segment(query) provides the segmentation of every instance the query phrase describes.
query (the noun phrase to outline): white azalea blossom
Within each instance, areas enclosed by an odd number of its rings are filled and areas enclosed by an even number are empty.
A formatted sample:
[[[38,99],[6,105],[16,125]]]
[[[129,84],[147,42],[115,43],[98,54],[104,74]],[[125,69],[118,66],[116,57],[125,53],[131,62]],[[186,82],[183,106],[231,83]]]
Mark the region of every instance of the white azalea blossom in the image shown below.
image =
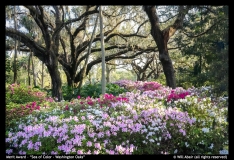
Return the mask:
[[[215,117],[216,113],[215,115],[215,112],[211,112],[208,114],[212,117]]]
[[[213,142],[209,148],[212,149],[214,145]]]
[[[157,126],[156,128],[155,126],[154,131],[158,131],[159,130]]]
[[[152,136],[152,132],[149,132],[147,136]]]
[[[219,150],[220,154],[229,154],[228,150],[220,150],[220,152]]]
[[[153,121],[152,124],[153,127],[157,124]]]
[[[209,128],[202,128],[202,131],[205,133],[209,132]]]
[[[196,118],[193,117],[192,119],[195,123],[196,122]]]
[[[204,144],[204,143],[203,139],[202,141],[197,144]]]

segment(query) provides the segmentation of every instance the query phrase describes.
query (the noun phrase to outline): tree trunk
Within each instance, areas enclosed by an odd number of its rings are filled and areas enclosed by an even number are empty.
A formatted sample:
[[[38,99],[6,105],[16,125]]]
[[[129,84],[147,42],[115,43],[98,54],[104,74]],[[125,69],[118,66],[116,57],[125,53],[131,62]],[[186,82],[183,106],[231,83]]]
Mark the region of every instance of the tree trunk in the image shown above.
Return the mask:
[[[72,88],[74,87],[74,78],[72,78],[71,74],[74,72],[70,71],[70,73],[65,67],[64,70],[66,77],[67,81],[67,85]],[[74,76],[73,75],[73,77],[74,77]]]
[[[48,61],[45,63],[47,67],[51,78],[52,86],[52,93],[53,99],[54,97],[57,101],[61,102],[59,101],[63,100],[61,85],[62,87],[62,83],[60,75],[58,68],[58,62],[57,58],[54,54],[50,54],[48,59],[45,59]]]
[[[99,6],[100,23],[100,30],[101,42],[102,58],[102,83],[101,81],[102,85],[102,94],[105,94],[106,90],[106,84],[105,69],[105,52],[104,43],[103,28],[103,24],[102,13],[101,6]]]
[[[44,86],[44,63],[42,61],[42,75],[41,80],[42,78],[41,87],[43,90]]]
[[[175,87],[176,89],[176,82],[175,78],[173,65],[170,57],[168,51],[167,44],[169,36],[169,31],[167,32],[163,32],[158,29],[159,28],[155,28],[153,29],[155,30],[151,29],[151,34],[155,41],[159,50],[159,60],[161,61],[164,73],[166,78],[166,82],[167,86],[168,86],[174,89]]]
[[[37,85],[36,76],[34,65],[33,57],[33,53],[34,52],[30,51],[31,55],[32,66],[33,80],[34,87],[38,86]]]
[[[15,47],[14,62],[14,79],[13,83],[16,83],[17,81],[17,40],[15,40]],[[16,8],[15,10],[16,6],[14,6],[14,27],[16,31],[17,29],[17,23],[16,12]]]
[[[30,71],[30,65],[31,53],[30,54],[28,60],[28,85],[31,86],[31,82]]]
[[[69,76],[67,76],[67,85],[72,88],[74,87],[74,80],[71,80],[73,79]]]
[[[111,71],[108,65],[106,65],[106,83],[110,83],[110,73]]]
[[[176,88],[176,84],[173,66],[168,51],[167,44],[170,37],[174,35],[177,30],[182,28],[183,24],[183,21],[191,6],[182,6],[182,5],[178,7],[178,12],[177,17],[172,25],[170,25],[163,30],[161,31],[160,29],[159,18],[156,11],[156,6],[154,5],[152,6],[143,6],[144,11],[145,11],[149,18],[151,25],[151,34],[154,39],[159,50],[159,60],[161,61],[166,79],[167,86],[171,87],[172,88]]]
[[[95,24],[92,34],[88,50],[86,57],[85,64],[84,63],[84,68],[81,73],[81,80],[80,80],[78,88],[80,89],[83,83],[84,78],[86,74],[87,66],[89,60],[89,56],[91,52],[91,48],[94,37],[95,32],[98,20],[98,15],[95,22]]]
[[[175,79],[174,70],[171,59],[170,58],[168,54],[168,50],[167,53],[163,52],[165,53],[161,53],[159,52],[160,55],[158,56],[161,57],[160,60],[162,64],[164,73],[166,78],[166,82],[167,86],[168,86],[174,89],[175,87],[176,89],[176,83]]]

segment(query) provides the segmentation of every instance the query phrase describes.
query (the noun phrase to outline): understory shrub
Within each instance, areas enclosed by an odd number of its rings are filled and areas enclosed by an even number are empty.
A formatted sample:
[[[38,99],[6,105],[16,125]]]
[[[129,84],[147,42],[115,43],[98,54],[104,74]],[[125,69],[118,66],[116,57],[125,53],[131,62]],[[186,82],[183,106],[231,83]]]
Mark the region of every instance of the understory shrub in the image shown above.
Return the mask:
[[[87,84],[82,86],[80,90],[80,96],[85,98],[89,96],[89,97],[98,98],[102,94],[101,85],[100,83],[95,83],[97,84]],[[71,101],[69,100],[74,99],[78,96],[79,90],[78,88],[73,88],[66,86],[64,86],[62,87],[63,95],[64,100]],[[127,92],[127,90],[122,87],[116,84],[115,84],[110,83],[106,84],[106,93],[115,95],[116,96],[122,93]]]
[[[8,105],[10,103],[24,104],[30,102],[36,101],[36,102],[44,100],[46,96],[46,93],[39,90],[40,89],[29,87],[31,86],[26,86],[23,84],[8,84],[10,85],[6,85],[6,105]]]
[[[173,89],[164,86],[156,87],[154,91],[149,89],[143,90],[144,82],[134,82],[135,87],[140,89],[135,89],[130,92],[124,92],[118,95],[108,94],[101,95],[97,98],[89,96],[85,97],[79,95],[70,101],[63,101],[51,104],[53,105],[43,110],[34,110],[31,114],[24,117],[15,122],[15,126],[7,129],[5,142],[7,143],[6,154],[13,154],[228,154],[228,143],[227,99],[217,97],[213,99],[203,93],[200,97],[201,89],[187,89],[179,88]]]

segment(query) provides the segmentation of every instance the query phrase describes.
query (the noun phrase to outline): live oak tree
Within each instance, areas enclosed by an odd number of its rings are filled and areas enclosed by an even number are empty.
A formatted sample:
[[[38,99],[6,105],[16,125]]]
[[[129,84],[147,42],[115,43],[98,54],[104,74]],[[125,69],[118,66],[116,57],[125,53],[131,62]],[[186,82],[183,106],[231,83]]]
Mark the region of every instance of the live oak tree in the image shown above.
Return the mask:
[[[12,28],[8,27],[6,27],[6,36],[8,36],[15,39],[20,39],[21,43],[23,43],[29,48],[33,51],[35,56],[45,63],[51,77],[52,85],[52,96],[57,98],[59,102],[60,101],[62,100],[61,81],[60,74],[58,70],[58,60],[57,55],[58,55],[60,32],[61,30],[64,26],[64,22],[62,18],[63,16],[62,10],[60,6],[53,6],[54,11],[54,22],[50,21],[46,12],[46,7],[42,6],[23,6],[28,9],[29,13],[28,14],[35,22],[40,29],[42,33],[43,38],[45,45],[40,45],[25,33],[21,31],[16,31]]]
[[[25,6],[21,13],[18,13],[19,18],[26,17],[32,21],[35,26],[30,27],[39,31],[28,30],[25,23],[24,26],[27,31],[15,31],[14,28],[6,27],[6,36],[11,38],[20,40],[20,50],[25,49],[25,45],[32,51],[34,55],[42,61],[46,66],[51,76],[53,91],[52,95],[61,99],[61,80],[58,69],[58,62],[61,64],[66,75],[68,85],[73,86],[81,82],[93,67],[102,62],[101,51],[101,46],[100,29],[96,31],[92,41],[91,36],[97,15],[99,11],[99,6],[95,5],[88,5],[86,6]],[[169,14],[169,10],[164,10],[162,14],[157,14],[163,11],[159,6],[144,6],[145,12],[138,6],[106,6],[102,8],[103,14],[104,23],[103,30],[106,54],[104,62],[109,63],[114,60],[130,60],[142,54],[155,52],[159,52],[158,58],[161,62],[168,86],[175,88],[175,74],[171,59],[169,55],[170,44],[172,39],[177,38],[179,43],[172,43],[173,48],[180,48],[182,52],[185,45],[190,46],[186,44],[186,40],[192,43],[196,43],[196,40],[180,39],[180,34],[184,37],[190,36],[192,32],[199,35],[207,35],[199,32],[201,27],[196,24],[196,20],[192,19],[192,14],[196,15],[198,11],[193,9],[201,6],[166,6],[166,9],[173,9],[174,15]],[[218,18],[214,15],[207,14],[213,12],[213,8],[202,6],[206,14],[203,14],[204,19],[210,19],[210,22],[203,20],[202,28],[204,32],[208,29],[213,26],[213,20]],[[168,22],[163,26],[161,25],[163,20]],[[150,32],[147,28],[151,29],[151,34],[154,40],[149,36]],[[188,24],[193,24],[196,26],[193,28]],[[217,24],[224,21],[217,20]],[[207,47],[203,41],[203,48]],[[186,30],[182,30],[186,25]],[[167,17],[166,20],[161,17]],[[6,48],[12,48],[7,45]],[[210,36],[210,39],[215,36]],[[151,41],[155,42],[152,45]]]
[[[176,19],[175,19],[173,24],[169,26],[162,30],[161,30],[159,22],[159,18],[156,10],[156,6],[143,6],[143,8],[147,15],[149,19],[151,26],[151,34],[157,45],[159,52],[159,58],[162,64],[164,73],[166,78],[166,82],[167,86],[174,88],[176,88],[176,81],[174,73],[174,70],[171,59],[168,52],[167,44],[170,38],[174,35],[177,30],[182,28],[185,15],[186,15],[191,7],[192,6],[179,6],[178,9],[178,13]]]
[[[40,34],[32,35],[29,28],[24,25],[27,31],[16,31],[10,27],[6,27],[6,36],[10,37],[14,39],[19,39],[21,44],[29,48],[33,52],[35,56],[45,64],[50,74],[52,85],[52,96],[58,98],[58,101],[62,100],[61,81],[60,74],[58,70],[58,62],[62,65],[67,77],[68,85],[73,85],[73,83],[78,83],[82,78],[81,74],[84,67],[77,71],[78,66],[80,66],[82,61],[87,57],[85,51],[90,43],[90,40],[85,40],[80,37],[81,41],[76,45],[79,38],[86,29],[87,21],[92,14],[98,13],[98,6],[82,6],[84,11],[85,12],[76,12],[78,17],[72,18],[68,17],[67,7],[61,6],[21,6],[24,7],[22,15],[26,16],[34,23],[36,28],[40,31],[41,36],[37,37]],[[113,37],[118,36],[125,40],[129,37],[140,37],[144,38],[148,36],[138,34],[141,27],[148,21],[144,21],[139,24],[135,33],[126,34],[115,30],[120,24],[126,21],[135,21],[133,20],[122,17],[113,27],[105,26],[104,29],[105,43],[111,40]],[[111,55],[106,56],[106,62],[116,58],[128,58],[125,56],[120,57],[125,53],[135,50],[138,48],[140,49],[133,57],[145,52],[140,47],[126,44],[117,44],[111,45],[111,44],[104,48],[108,50],[119,48],[119,51]],[[91,61],[87,66],[86,75],[94,65],[101,62],[101,57]],[[93,45],[100,41],[100,36],[96,35],[93,41]],[[102,48],[91,49],[91,53],[100,52]],[[106,11],[104,15],[109,18],[114,15],[108,15]],[[36,39],[40,38],[40,44]],[[66,48],[68,42],[70,48]],[[74,23],[78,21],[78,25]]]
[[[210,45],[222,42],[226,43],[225,39],[223,35],[227,33],[228,29],[228,23],[227,25],[228,17],[228,12],[227,6],[197,5],[191,6],[143,6],[143,8],[148,17],[150,21],[151,27],[151,34],[157,45],[159,52],[159,58],[162,64],[164,73],[166,78],[167,85],[173,88],[177,87],[176,86],[175,79],[175,75],[172,63],[171,57],[168,52],[168,43],[173,35],[176,35],[173,37],[178,42],[174,43],[180,48],[180,51],[185,58],[185,54],[190,57],[193,55],[197,56],[198,60],[197,63],[197,67],[194,67],[196,75],[188,74],[187,79],[188,81],[192,81],[191,80],[199,86],[207,84],[207,82],[210,84],[217,83],[215,76],[211,76],[208,74],[214,67],[212,63],[220,60],[215,58],[215,53]],[[227,70],[225,69],[227,60],[222,62],[224,64],[222,69],[224,69],[223,73],[227,74]],[[166,21],[168,24],[162,29],[162,21]],[[180,66],[176,68],[182,68],[185,66]],[[181,46],[185,44],[185,43],[189,43],[185,46]],[[196,62],[192,62],[195,66]],[[227,79],[225,75],[223,79]],[[227,51],[224,50],[223,54]]]
[[[13,82],[16,83],[17,81],[17,51],[18,41],[19,40],[15,39],[15,45],[14,49],[15,47],[14,62],[14,69],[13,70],[14,74],[14,78]],[[18,29],[18,23],[16,15],[16,6],[14,6],[14,28],[16,32]]]
[[[64,52],[60,54],[58,59],[64,70],[67,78],[68,85],[72,87],[77,84],[84,80],[83,79],[89,72],[94,65],[101,63],[102,59],[100,55],[101,50],[101,45],[100,30],[98,30],[93,39],[87,38],[86,34],[90,28],[90,25],[95,24],[94,20],[93,15],[86,15],[81,18],[75,29],[69,28],[67,27],[65,28],[69,36],[67,42],[69,42],[68,44],[63,40],[61,40],[62,47]],[[147,21],[139,22],[135,22],[133,18],[126,18],[127,12],[123,13],[122,9],[123,7],[116,6],[104,7],[107,8],[103,10],[103,18],[105,21],[103,28],[103,32],[104,38],[106,55],[105,56],[105,62],[111,61],[111,60],[124,57],[123,55],[134,50],[136,50],[141,47],[134,45],[126,44],[131,37],[147,38],[146,35],[139,34],[139,32],[142,27]],[[128,22],[133,22],[137,28],[135,34],[132,30],[129,34],[127,34],[119,29],[120,25],[124,25]],[[113,43],[113,41],[116,37],[120,37],[121,41]],[[77,44],[76,36],[84,37]],[[90,60],[87,65],[83,65],[84,62],[88,57]],[[98,6],[93,6],[92,9],[98,12]],[[91,52],[87,52],[88,48],[89,50],[90,42],[92,47],[90,51]],[[140,49],[141,53],[136,53],[135,56],[136,56],[144,52]],[[88,7],[84,13],[89,11],[91,7]],[[67,47],[71,48],[69,54]]]

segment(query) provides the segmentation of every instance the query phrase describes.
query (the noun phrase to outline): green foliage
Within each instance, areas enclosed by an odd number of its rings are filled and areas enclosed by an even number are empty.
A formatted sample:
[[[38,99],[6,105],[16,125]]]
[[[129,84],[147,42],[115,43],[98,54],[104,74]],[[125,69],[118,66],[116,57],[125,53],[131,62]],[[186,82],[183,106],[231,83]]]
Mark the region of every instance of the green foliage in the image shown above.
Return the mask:
[[[41,101],[46,97],[46,93],[41,91],[40,90],[35,88],[31,88],[30,86],[26,86],[22,84],[11,84],[6,86],[6,105],[11,104],[9,103],[24,104],[30,102],[36,101],[35,102]]]
[[[10,75],[12,66],[11,65],[10,57],[7,53],[6,55],[6,59],[5,70],[5,79],[6,83],[10,83],[11,81],[11,76]]]
[[[39,89],[42,91],[46,93],[48,97],[52,97],[52,89],[42,88],[44,89]]]
[[[88,84],[81,87],[80,94],[81,97],[91,97],[95,98],[100,97],[101,93],[101,84],[99,83],[95,83],[97,84]],[[72,99],[76,99],[78,95],[79,91],[79,89],[78,88],[74,88],[67,86],[63,86],[62,89],[64,100],[69,101]],[[109,83],[107,84],[106,85],[106,93],[113,94],[115,96],[116,96],[122,93],[127,92],[127,90],[115,84]]]
[[[210,67],[210,71],[208,72],[208,76],[211,77],[212,83],[212,84],[214,87],[214,93],[216,93],[216,96],[228,95],[228,74],[229,76],[228,71],[228,51],[229,50],[225,49],[220,52],[218,52],[214,53],[217,59],[217,60],[212,63]]]
[[[108,83],[106,86],[106,93],[111,94],[115,95],[113,96],[118,96],[118,95],[123,93],[126,92],[127,92],[127,90],[123,88],[116,84]]]
[[[14,126],[15,124],[19,119],[31,114],[32,114],[32,111],[37,110],[38,110],[42,107],[47,107],[52,105],[53,100],[49,98],[46,97],[46,93],[41,91],[37,88],[32,88],[29,86],[14,84],[7,84],[6,87],[6,127],[8,128]]]
[[[181,46],[189,41],[192,42],[187,45],[181,48],[181,52],[183,56],[188,56],[196,61],[189,62],[193,64],[193,69],[189,67],[189,71],[195,73],[193,74],[182,73],[177,70],[177,86],[181,86],[184,88],[190,87],[192,86],[199,87],[207,85],[212,85],[215,89],[214,91],[218,96],[226,93],[227,96],[228,82],[228,33],[229,29],[228,22],[228,6],[219,6],[210,8],[217,13],[211,18],[212,14],[206,14],[204,10],[200,9],[196,10],[198,11],[196,15],[192,15],[188,14],[190,18],[190,23],[184,25],[184,29],[187,30],[188,28],[192,31],[191,35],[198,35],[203,32],[207,31],[207,27],[204,25],[211,24],[215,24],[213,28],[206,34],[195,38],[188,38],[190,37],[180,35],[176,38],[177,44]],[[218,24],[217,21],[221,21]]]
[[[69,101],[73,98],[76,98],[78,94],[79,89],[77,88],[73,88],[69,86],[62,86],[62,91],[64,100]]]
[[[206,98],[200,99],[194,96],[189,96],[184,99],[181,99],[176,102],[176,107],[180,108],[183,112],[187,112],[189,116],[194,118],[195,122],[194,125],[190,126],[187,127],[187,139],[183,139],[192,147],[187,147],[187,149],[184,145],[185,151],[186,153],[190,153],[192,152],[198,154],[204,153],[206,154],[212,151],[212,153],[219,154],[219,150],[223,147],[223,142],[227,139],[224,137],[228,137],[228,123],[227,121],[223,121],[227,115],[228,113],[226,108],[221,108],[221,106],[217,106],[214,104],[212,104],[211,98]],[[213,148],[209,146],[213,146],[214,144],[214,148]]]
[[[153,81],[155,81],[159,83],[159,84],[166,85],[166,78],[164,73],[161,73],[158,78]]]
[[[6,123],[5,121],[6,128],[12,128],[19,119],[25,117],[27,115],[31,114],[33,110],[38,109],[39,108],[35,107],[35,103],[29,103],[24,105],[12,103],[11,104],[7,106],[6,111]]]
[[[102,94],[101,85],[102,84],[99,83],[95,84],[90,84],[82,86],[80,94],[81,97],[86,97],[91,96],[89,97],[97,98]],[[115,84],[108,83],[107,85],[106,83],[106,93],[113,94],[115,96],[120,94],[124,92],[126,92],[126,90],[122,88]]]
[[[136,79],[135,74],[132,73],[132,72],[124,70],[116,70],[116,71],[111,73],[111,77],[112,81],[115,81],[123,79],[134,80]]]

